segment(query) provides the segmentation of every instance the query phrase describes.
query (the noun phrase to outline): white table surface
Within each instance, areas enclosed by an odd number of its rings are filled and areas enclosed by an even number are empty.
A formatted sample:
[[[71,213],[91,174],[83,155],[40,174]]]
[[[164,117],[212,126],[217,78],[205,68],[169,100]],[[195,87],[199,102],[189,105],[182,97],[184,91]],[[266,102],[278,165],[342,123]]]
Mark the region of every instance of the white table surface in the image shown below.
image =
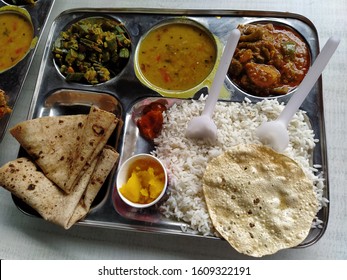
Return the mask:
[[[56,0],[19,99],[16,105],[10,122],[10,126],[26,119],[37,76],[48,29],[55,17],[65,10],[72,8],[88,7],[137,8],[143,7],[168,9],[173,8],[183,9],[196,8],[207,9],[256,10],[290,12],[300,14],[311,20],[318,30],[321,47],[331,35],[338,35],[342,40],[340,46],[323,74],[324,108],[327,138],[330,185],[330,216],[327,230],[321,239],[314,245],[304,249],[286,249],[264,259],[347,259],[347,174],[346,170],[347,146],[347,116],[346,112],[347,100],[346,64],[347,60],[347,32],[346,23],[347,1],[341,0],[321,1],[317,0],[303,1],[282,1],[278,0],[258,1],[246,1],[224,0],[213,1],[201,0],[152,0],[146,1],[124,0]],[[155,234],[76,226],[67,231],[40,219],[28,217],[20,212],[13,203],[9,192],[0,187],[0,259],[247,259],[244,255],[239,254],[223,241],[168,235]],[[7,133],[0,145],[0,165],[16,158],[19,146],[15,140]]]

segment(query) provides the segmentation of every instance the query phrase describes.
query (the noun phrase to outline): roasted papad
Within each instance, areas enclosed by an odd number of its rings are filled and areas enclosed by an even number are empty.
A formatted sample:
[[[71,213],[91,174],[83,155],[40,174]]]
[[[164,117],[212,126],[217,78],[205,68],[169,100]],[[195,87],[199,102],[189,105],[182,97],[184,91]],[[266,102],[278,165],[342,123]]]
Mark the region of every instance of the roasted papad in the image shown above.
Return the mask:
[[[2,186],[34,209],[45,219],[61,226],[67,229],[79,220],[83,218],[89,211],[92,203],[118,158],[118,153],[111,147],[105,146],[100,155],[96,157],[76,186],[70,194],[65,193],[43,174],[32,161],[25,157],[19,158],[6,164],[0,168],[0,186]]]
[[[308,179],[299,165],[287,156],[277,153],[264,145],[238,145],[209,162],[203,177],[203,189],[209,213],[214,226],[221,236],[225,239],[239,252],[255,257],[272,254],[281,249],[297,246],[307,237],[314,218],[318,210],[318,203],[313,188],[313,183]]]

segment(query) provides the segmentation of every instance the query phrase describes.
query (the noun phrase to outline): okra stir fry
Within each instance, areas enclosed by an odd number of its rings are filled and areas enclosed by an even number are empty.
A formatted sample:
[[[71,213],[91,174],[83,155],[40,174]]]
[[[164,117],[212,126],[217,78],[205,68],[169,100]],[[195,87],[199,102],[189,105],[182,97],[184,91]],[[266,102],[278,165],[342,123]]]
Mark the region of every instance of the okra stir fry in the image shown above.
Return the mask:
[[[128,61],[130,56],[131,46],[131,42],[122,24],[114,20],[103,18],[85,18],[73,24],[65,31],[61,32],[53,47],[53,53],[55,61],[58,66],[61,73],[65,76],[67,81],[71,81],[92,84],[96,84],[108,81],[113,77],[120,73]]]

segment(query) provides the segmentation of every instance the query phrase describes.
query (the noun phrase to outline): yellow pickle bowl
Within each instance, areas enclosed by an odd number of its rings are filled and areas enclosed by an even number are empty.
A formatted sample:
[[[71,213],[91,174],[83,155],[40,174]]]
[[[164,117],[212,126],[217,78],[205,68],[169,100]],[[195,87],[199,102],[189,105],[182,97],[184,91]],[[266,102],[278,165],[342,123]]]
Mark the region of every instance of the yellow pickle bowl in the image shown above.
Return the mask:
[[[146,208],[154,205],[160,201],[166,191],[168,179],[166,168],[160,160],[154,156],[149,154],[137,154],[126,160],[121,166],[117,174],[116,185],[117,191],[122,201],[128,205],[135,208]]]

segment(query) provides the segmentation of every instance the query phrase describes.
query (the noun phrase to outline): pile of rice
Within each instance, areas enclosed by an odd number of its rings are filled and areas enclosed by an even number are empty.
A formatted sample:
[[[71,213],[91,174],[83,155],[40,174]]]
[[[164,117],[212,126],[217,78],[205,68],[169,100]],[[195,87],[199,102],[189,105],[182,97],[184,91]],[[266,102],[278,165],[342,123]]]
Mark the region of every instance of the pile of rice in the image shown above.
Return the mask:
[[[199,101],[186,100],[174,105],[166,112],[163,128],[160,136],[155,139],[156,149],[152,152],[168,166],[170,180],[169,185],[170,194],[169,198],[161,207],[162,214],[171,219],[185,222],[187,226],[181,229],[204,235],[215,235],[204,198],[202,186],[202,178],[208,162],[233,146],[243,143],[261,144],[255,137],[255,129],[263,122],[276,119],[284,107],[275,100],[265,100],[253,105],[247,98],[243,103],[231,102],[218,102],[214,112],[213,118],[218,130],[218,141],[214,145],[210,145],[201,140],[186,139],[185,133],[189,120],[201,114],[204,106],[204,101],[202,97]],[[299,111],[295,115],[289,126],[290,143],[284,154],[297,161],[302,167],[308,178],[313,181],[314,189],[320,205],[319,209],[329,203],[323,196],[324,180],[322,174],[318,170],[321,166],[312,166],[312,150],[318,141],[314,139],[314,135],[306,120],[305,112]],[[321,222],[317,217],[313,223],[313,227],[321,227]]]

